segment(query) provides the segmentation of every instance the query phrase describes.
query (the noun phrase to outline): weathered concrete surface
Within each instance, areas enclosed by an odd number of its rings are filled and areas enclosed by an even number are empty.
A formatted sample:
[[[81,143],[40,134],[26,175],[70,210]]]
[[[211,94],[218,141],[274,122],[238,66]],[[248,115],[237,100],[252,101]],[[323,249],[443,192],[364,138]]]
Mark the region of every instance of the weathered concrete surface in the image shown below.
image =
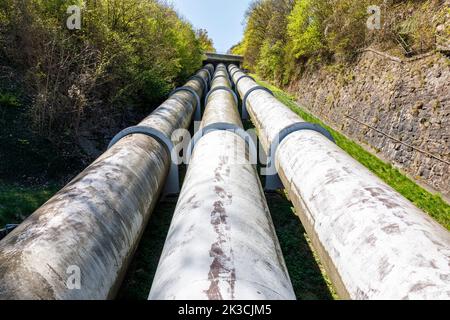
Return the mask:
[[[233,132],[221,131],[214,131],[202,137],[195,147],[193,155],[152,287],[149,298],[153,300],[276,300],[296,299],[292,287],[265,198],[255,167],[249,163],[246,142]],[[221,90],[212,94],[204,116],[203,127],[218,122],[224,122],[242,127],[234,98],[229,92]],[[216,78],[212,87],[228,84],[226,78]]]
[[[242,128],[242,121],[241,123],[239,112],[232,94],[224,90],[216,90],[210,94],[208,101],[209,101],[202,120],[201,127],[205,127],[212,124],[221,122],[236,125]],[[215,73],[216,77],[211,86],[211,90],[221,87],[226,87],[231,89],[230,83],[226,78],[217,76],[227,76],[226,68],[225,71],[219,70]],[[217,69],[220,69],[218,66]]]
[[[104,154],[68,185],[34,213],[14,231],[0,242],[0,299],[106,299],[114,297],[125,271],[138,243],[147,221],[158,199],[166,178],[170,164],[170,156],[164,146],[148,136],[136,134],[124,138]],[[188,126],[193,115],[196,102],[193,96],[186,92],[178,92],[139,125],[155,127],[170,137],[175,129]],[[79,290],[70,290],[67,285],[73,265],[81,269],[81,286]],[[192,80],[186,84],[201,95],[203,89],[200,81]],[[207,80],[207,71],[200,71],[198,75]]]
[[[341,297],[355,299],[450,299],[450,233],[375,176],[325,137],[315,131],[299,131],[288,136],[278,147],[276,155],[276,166],[281,179],[300,217]],[[295,122],[303,122],[301,118],[292,114],[285,105],[279,102],[267,92],[260,90],[251,94],[248,101],[249,111],[262,139],[263,146],[269,146],[277,136],[276,132]],[[245,79],[239,82],[239,91],[242,96],[256,84],[252,79]],[[286,117],[279,119],[277,114],[284,108]],[[237,72],[234,81],[241,75]]]
[[[314,131],[306,131],[292,134],[281,143],[277,152],[277,162],[282,181],[289,191],[289,195],[296,207],[304,225],[320,244],[320,248],[327,264],[337,271],[331,273],[334,278],[334,283],[341,283],[345,286],[339,290],[343,297],[354,299],[450,299],[450,233],[349,156],[343,153],[341,149]]]
[[[267,153],[273,141],[278,138],[278,136],[281,130],[295,123],[302,122],[304,121],[299,118],[297,114],[282,104],[274,97],[262,90],[256,90],[251,93],[247,101],[247,110],[258,131],[258,135],[265,152]],[[249,78],[246,78],[239,81],[237,90],[242,99],[247,91],[258,86],[257,83]],[[242,76],[246,74],[241,71],[232,73],[234,82]]]

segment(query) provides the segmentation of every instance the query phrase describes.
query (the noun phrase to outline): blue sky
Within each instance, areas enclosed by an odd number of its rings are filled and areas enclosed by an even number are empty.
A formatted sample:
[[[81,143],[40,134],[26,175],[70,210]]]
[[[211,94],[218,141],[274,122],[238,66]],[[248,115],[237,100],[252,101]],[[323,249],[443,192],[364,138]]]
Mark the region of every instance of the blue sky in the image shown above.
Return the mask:
[[[244,28],[243,23],[245,13],[251,1],[252,0],[169,0],[168,2],[173,4],[179,14],[190,21],[196,29],[202,28],[207,30],[214,43],[215,47],[219,53],[225,53],[228,49],[241,40]]]

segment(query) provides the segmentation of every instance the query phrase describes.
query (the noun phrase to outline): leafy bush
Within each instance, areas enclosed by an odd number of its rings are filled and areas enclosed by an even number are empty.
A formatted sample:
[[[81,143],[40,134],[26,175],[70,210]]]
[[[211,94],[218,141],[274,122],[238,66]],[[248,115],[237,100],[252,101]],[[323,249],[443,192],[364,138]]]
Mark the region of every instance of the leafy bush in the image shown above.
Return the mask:
[[[209,38],[207,30],[203,29],[199,29],[197,32],[197,37],[199,41],[203,52],[208,52],[215,53],[216,51],[213,41]]]
[[[366,35],[369,31],[365,25],[369,15],[366,9],[372,5],[377,5],[381,1],[373,0],[361,0],[357,1],[351,0],[333,0],[327,10],[327,17],[325,20],[327,31],[325,37],[328,50],[334,57],[339,62],[348,60],[354,57],[359,49],[363,48],[365,44]]]
[[[315,0],[300,0],[295,2],[295,5],[288,19],[289,20],[287,31],[290,38],[293,44],[292,50],[296,58],[303,56],[311,56],[315,54],[324,47],[322,31],[323,27],[321,23],[320,18],[314,4]]]
[[[247,24],[242,42],[233,48],[234,53],[244,55],[247,68],[276,83],[286,84],[302,70],[302,66],[309,65],[340,63],[349,63],[356,57],[360,49],[371,46],[394,53],[417,54],[431,50],[436,47],[435,37],[437,29],[445,29],[440,33],[445,34],[446,17],[448,17],[448,9],[442,0],[388,1],[380,0],[256,0],[251,5],[247,14]],[[368,30],[366,23],[370,13],[367,9],[375,4],[381,8],[381,30]]]
[[[17,97],[17,96],[7,92],[5,93],[0,92],[0,107],[14,107],[16,108],[21,106],[21,104]]]
[[[9,61],[25,74],[26,84],[34,102],[29,109],[34,129],[56,143],[63,143],[62,139],[76,139],[83,123],[90,120],[99,126],[119,121],[125,109],[149,111],[163,99],[176,84],[184,80],[201,66],[204,42],[208,40],[205,34],[198,35],[190,24],[180,19],[172,8],[156,0],[1,0],[0,5],[0,60]],[[66,28],[67,8],[73,4],[82,6],[82,29],[71,31]],[[61,132],[67,133],[66,138],[61,138]],[[108,119],[100,124],[98,119]]]
[[[272,46],[267,40],[263,45],[261,51],[259,60],[256,68],[257,72],[267,78],[274,79],[279,79],[282,75],[282,70],[283,56],[284,52],[283,43],[280,41],[275,42]]]

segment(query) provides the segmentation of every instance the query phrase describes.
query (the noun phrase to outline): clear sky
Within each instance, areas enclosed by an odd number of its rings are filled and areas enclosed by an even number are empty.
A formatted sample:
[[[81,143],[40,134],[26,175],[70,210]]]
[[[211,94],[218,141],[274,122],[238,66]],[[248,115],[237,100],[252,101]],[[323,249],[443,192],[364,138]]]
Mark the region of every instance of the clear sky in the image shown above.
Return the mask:
[[[178,13],[192,23],[196,29],[206,29],[211,39],[213,39],[215,47],[219,53],[224,53],[234,45],[238,43],[242,38],[244,27],[243,23],[245,13],[251,1],[252,0],[169,0],[168,2],[173,4]]]

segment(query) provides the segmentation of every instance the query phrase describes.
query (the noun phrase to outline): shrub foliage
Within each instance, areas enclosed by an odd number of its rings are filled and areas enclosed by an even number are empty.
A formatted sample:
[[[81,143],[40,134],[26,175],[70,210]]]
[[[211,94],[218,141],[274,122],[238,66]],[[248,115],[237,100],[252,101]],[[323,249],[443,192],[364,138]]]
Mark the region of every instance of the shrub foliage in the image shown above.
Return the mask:
[[[0,5],[0,64],[11,66],[24,75],[26,90],[32,101],[28,113],[35,131],[56,143],[62,142],[65,138],[78,136],[82,123],[87,119],[113,123],[125,113],[135,109],[150,111],[178,82],[183,81],[202,65],[203,50],[212,50],[212,43],[205,32],[196,32],[189,23],[181,19],[171,7],[157,0],[1,0]],[[82,9],[82,30],[70,30],[66,29],[67,9],[70,5],[79,5]]]
[[[371,46],[397,54],[414,55],[436,48],[435,36],[439,26],[443,26],[449,9],[443,0],[412,0],[406,1],[386,0],[254,0],[248,9],[244,39],[231,49],[233,53],[245,56],[246,67],[267,79],[280,84],[285,84],[301,73],[304,64],[313,65],[327,63],[347,63],[352,61],[360,49]],[[366,26],[371,13],[369,7],[375,5],[381,8],[381,30],[371,30]]]

